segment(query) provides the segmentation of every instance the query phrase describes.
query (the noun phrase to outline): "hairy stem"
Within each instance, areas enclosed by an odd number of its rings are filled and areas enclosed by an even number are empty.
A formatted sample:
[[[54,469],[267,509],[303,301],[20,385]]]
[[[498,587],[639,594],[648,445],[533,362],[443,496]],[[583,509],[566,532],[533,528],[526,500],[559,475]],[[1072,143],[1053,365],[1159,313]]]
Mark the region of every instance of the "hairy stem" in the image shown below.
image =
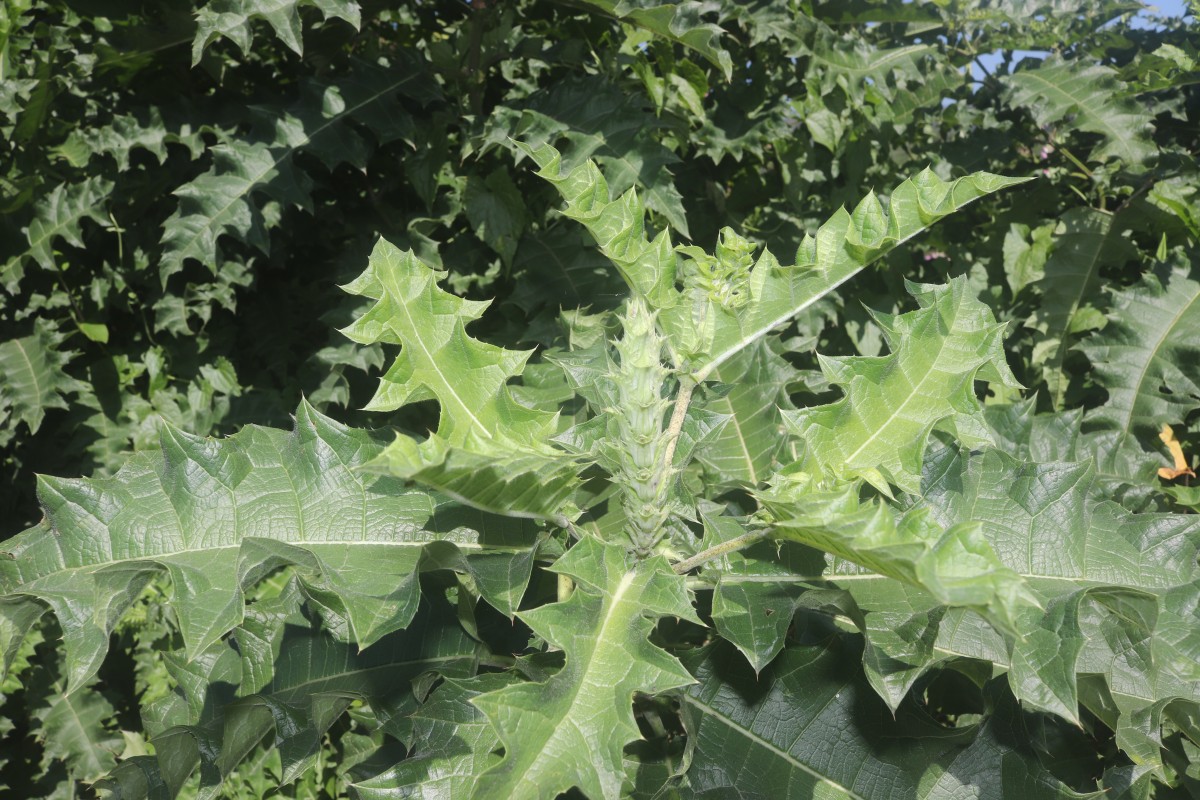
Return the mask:
[[[674,565],[673,570],[678,574],[685,574],[691,570],[709,561],[731,552],[741,549],[764,539],[771,533],[769,528],[744,534],[707,549]]]
[[[674,408],[668,427],[665,433],[666,438],[662,462],[656,478],[656,486],[669,475],[677,444],[696,383],[690,377],[684,376],[680,378],[680,385],[676,396]]]
[[[663,387],[669,383],[671,372],[662,362],[664,341],[656,326],[654,315],[641,298],[634,296],[630,301],[622,318],[623,336],[614,344],[620,360],[611,376],[616,392],[616,404],[611,412],[618,428],[621,448],[619,473],[615,476],[620,487],[630,541],[638,557],[645,558],[663,537],[670,512],[667,490],[670,473],[670,456],[663,458],[668,448],[668,430],[663,429],[663,420],[669,401],[663,397]]]

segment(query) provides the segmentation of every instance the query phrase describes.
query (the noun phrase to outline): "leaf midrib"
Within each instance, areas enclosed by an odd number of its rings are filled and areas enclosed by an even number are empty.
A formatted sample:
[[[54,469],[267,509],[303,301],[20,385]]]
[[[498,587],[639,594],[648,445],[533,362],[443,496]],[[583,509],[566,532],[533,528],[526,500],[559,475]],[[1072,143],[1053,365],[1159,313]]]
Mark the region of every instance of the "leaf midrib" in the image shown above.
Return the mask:
[[[36,370],[23,344],[21,339],[13,339],[12,343],[24,361],[31,381],[34,387],[34,394],[38,399],[39,405],[43,396],[41,384],[38,379]]]
[[[304,681],[300,683],[274,689],[269,685],[252,696],[285,696],[293,692],[301,691],[306,687],[351,676],[364,675],[379,671],[392,671],[399,667],[405,667],[417,665],[450,663],[461,660],[473,661],[477,658],[475,653],[429,657],[403,661],[393,661],[375,666],[356,669],[345,670]],[[328,690],[324,693],[336,694],[345,693],[344,689]]]
[[[436,374],[441,384],[441,388],[463,411],[470,418],[474,427],[488,439],[494,438],[492,434],[457,392],[453,384],[441,369],[436,359],[425,343],[418,325],[407,303],[402,302],[393,304],[406,322],[410,335],[404,346],[408,347],[415,343],[424,357],[425,366]],[[456,319],[453,323],[455,328],[454,332],[466,338],[461,319]]]
[[[608,608],[599,627],[583,673],[575,684],[567,711],[559,717],[544,740],[544,744],[539,753],[545,751],[545,745],[559,737],[563,726],[569,724],[573,725],[579,716],[575,711],[585,686],[592,686],[595,682],[591,680],[596,662],[596,653],[601,650],[608,638],[608,630],[622,605],[626,593],[633,584],[637,576],[636,571],[630,570],[623,575],[615,590],[608,598]],[[540,757],[532,763],[527,771],[522,772],[519,782],[524,782],[528,773],[541,762]]]
[[[26,253],[30,253],[40,248],[48,241],[57,236],[59,232],[70,225],[80,222],[88,214],[88,207],[94,203],[94,199],[90,194],[85,198],[88,202],[74,208],[67,207],[68,217],[56,219],[55,224],[43,228],[43,234],[37,240],[30,240]],[[94,183],[91,179],[80,185],[85,185],[90,189]],[[64,191],[64,201],[71,199]]]
[[[240,550],[244,541],[236,545],[215,546],[200,546],[190,549],[181,549],[168,552],[92,563],[79,566],[69,566],[39,575],[31,581],[23,584],[22,593],[36,590],[39,582],[49,577],[72,573],[83,573],[97,572],[106,567],[124,564],[159,564],[175,556],[200,552],[216,553],[221,551]],[[348,540],[293,541],[260,537],[246,537],[289,545],[305,549],[309,547],[327,545],[343,547],[366,546],[385,546],[403,548],[421,548],[437,542],[446,541],[460,549],[475,550],[501,553],[508,552],[525,552],[526,548],[507,546],[487,546],[477,543],[459,542],[447,539],[433,539],[417,542],[404,542],[392,540],[370,541]]]
[[[869,62],[867,67],[857,68],[848,66],[843,63],[830,59],[819,52],[810,50],[808,54],[813,60],[824,64],[836,70],[861,77],[867,76],[881,68],[903,59],[907,56],[927,52],[931,49],[928,45],[912,45],[894,49],[875,61]]]
[[[1126,441],[1132,434],[1133,419],[1135,409],[1143,395],[1143,386],[1152,364],[1160,360],[1159,351],[1180,320],[1200,299],[1200,284],[1190,301],[1179,310],[1171,320],[1155,343],[1150,356],[1145,361],[1139,374],[1134,394],[1134,402],[1130,403],[1128,413],[1124,414],[1125,422],[1120,429],[1122,442]]]
[[[956,313],[955,318],[949,326],[950,333],[946,336],[940,338],[935,357],[931,359],[929,367],[905,398],[902,403],[895,407],[882,424],[876,425],[874,430],[859,446],[856,450],[845,457],[844,462],[847,467],[854,467],[857,456],[885,432],[906,408],[913,399],[922,394],[921,390],[933,374],[942,374],[941,365],[941,357],[945,352],[947,343],[954,334],[959,333],[953,325],[958,322]],[[900,356],[898,347],[896,355],[897,364],[899,370]],[[844,402],[850,402],[848,397]],[[955,313],[959,310],[956,306]]]
[[[757,486],[759,481],[752,457],[742,431],[742,426],[730,397],[726,396],[720,400],[729,411],[729,421],[735,435],[747,469],[750,484]],[[714,379],[720,382],[721,378],[719,371],[713,370]]]

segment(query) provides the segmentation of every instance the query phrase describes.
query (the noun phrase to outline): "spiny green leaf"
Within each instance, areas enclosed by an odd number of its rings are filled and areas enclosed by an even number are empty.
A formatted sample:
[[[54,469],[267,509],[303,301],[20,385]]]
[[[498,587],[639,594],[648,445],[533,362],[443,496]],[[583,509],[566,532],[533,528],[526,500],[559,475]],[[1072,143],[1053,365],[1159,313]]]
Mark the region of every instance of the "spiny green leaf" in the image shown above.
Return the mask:
[[[880,100],[886,115],[888,104],[895,99],[896,84],[910,83],[921,84],[925,78],[918,66],[924,57],[930,55],[932,48],[926,44],[913,44],[892,48],[874,46],[860,40],[849,40],[824,25],[813,26],[814,35],[806,37],[804,46],[792,48],[792,55],[807,55],[810,61],[810,68],[826,95],[839,89],[855,96],[865,95]]]
[[[1126,87],[1112,67],[1097,65],[1085,65],[1075,61],[1049,59],[1035,68],[1022,70],[1002,79],[1009,89],[1009,102],[1029,108],[1039,125],[1045,126],[1060,122],[1069,115],[1074,115],[1070,124],[1079,130],[1102,135],[1103,141],[1089,155],[1097,162],[1119,157],[1129,167],[1139,166],[1155,156],[1156,150],[1151,139],[1151,117],[1122,97]]]
[[[157,702],[147,713],[156,755],[123,763],[106,782],[106,788],[119,789],[124,800],[143,797],[161,788],[176,796],[182,783],[199,766],[201,799],[216,797],[224,780],[262,740],[280,753],[284,784],[295,780],[318,756],[325,733],[356,699],[363,701],[382,718],[397,715],[413,704],[414,680],[429,671],[464,679],[476,671],[479,647],[457,624],[453,608],[443,600],[422,602],[421,609],[405,630],[391,633],[366,652],[337,641],[312,625],[301,612],[302,595],[293,581],[280,597],[252,607],[244,624],[233,633],[233,642],[221,642],[191,662],[176,652],[165,657],[178,686],[174,694]]]
[[[217,239],[230,233],[263,253],[270,253],[269,229],[279,223],[279,208],[254,197],[260,194],[279,204],[312,210],[312,179],[293,162],[298,151],[310,151],[331,166],[348,161],[362,163],[370,146],[347,125],[352,120],[367,124],[384,144],[407,134],[406,114],[396,108],[395,95],[402,94],[424,103],[438,96],[437,86],[427,79],[423,62],[414,56],[398,54],[392,67],[384,67],[356,61],[346,78],[324,85],[309,82],[299,102],[277,115],[270,115],[252,138],[225,137],[210,149],[214,164],[209,171],[175,190],[180,205],[163,226],[160,276],[163,281],[183,269],[185,259],[196,259],[217,275],[221,260]]]
[[[710,299],[697,306],[676,289],[677,265],[666,230],[649,242],[645,235],[644,205],[632,189],[614,201],[610,196],[607,182],[593,162],[584,163],[563,175],[561,154],[549,145],[534,146],[516,144],[540,166],[539,175],[554,184],[567,202],[566,215],[584,224],[633,290],[660,311],[659,320],[678,358],[682,359],[698,381],[706,380],[717,366],[831,292],[871,262],[940,219],[980,197],[1024,180],[981,173],[946,183],[928,170],[901,184],[892,194],[887,215],[874,195],[868,195],[851,214],[842,209],[820,228],[815,238],[806,236],[797,253],[797,266],[784,267],[767,251],[753,268],[747,283],[750,301],[744,308],[726,309]]]
[[[173,582],[175,611],[188,655],[194,658],[243,620],[243,591],[277,566],[296,564],[309,591],[347,624],[352,639],[364,647],[409,623],[419,600],[418,574],[421,569],[449,568],[471,572],[485,597],[507,614],[515,608],[531,569],[533,532],[526,526],[464,509],[442,498],[358,470],[384,448],[370,433],[345,428],[302,403],[293,432],[250,426],[226,440],[202,440],[164,425],[159,449],[140,453],[112,478],[72,480],[42,477],[39,491],[47,520],[5,543],[0,569],[0,596],[17,598],[16,606],[0,605],[0,613],[13,620],[25,604],[44,602],[54,612],[64,633],[70,686],[77,687],[95,673],[107,652],[109,631],[151,577],[165,570]]]
[[[167,160],[167,143],[178,143],[186,145],[194,156],[203,150],[204,144],[198,133],[193,135],[175,133],[168,128],[160,109],[152,107],[134,114],[115,116],[110,124],[101,127],[75,130],[61,147],[59,152],[76,166],[85,166],[94,156],[107,155],[112,157],[121,171],[129,170],[131,154],[136,149],[143,149],[152,154],[161,165]]]
[[[754,487],[765,479],[784,456],[787,438],[780,435],[783,424],[779,409],[792,407],[786,391],[787,385],[796,374],[795,370],[766,344],[759,342],[745,349],[711,372],[710,379],[729,387],[729,391],[710,400],[696,403],[702,407],[729,417],[729,421],[717,435],[697,451],[697,457],[719,480]]]
[[[944,286],[909,287],[921,309],[896,316],[873,313],[893,353],[884,357],[821,358],[822,369],[830,383],[845,387],[846,398],[829,405],[783,412],[784,422],[803,440],[806,450],[805,462],[837,475],[864,477],[883,491],[888,491],[882,476],[910,494],[918,491],[924,448],[934,426],[950,426],[973,443],[987,437],[974,391],[975,380],[994,381],[1010,387],[1020,387],[1006,363],[1003,347],[1004,324],[997,324],[990,310],[971,295],[966,278],[959,278]]]
[[[835,566],[826,578],[848,590],[864,614],[868,644],[867,674],[891,705],[898,704],[914,681],[932,666],[954,656],[981,659],[1007,671],[1014,694],[1022,703],[1076,720],[1080,701],[1117,730],[1122,746],[1149,764],[1159,760],[1156,748],[1147,744],[1156,733],[1158,720],[1169,702],[1195,704],[1200,697],[1196,656],[1200,647],[1194,624],[1185,621],[1200,601],[1195,552],[1200,548],[1200,524],[1185,515],[1129,513],[1112,503],[1095,501],[1093,470],[1088,462],[1036,464],[1018,461],[994,449],[972,456],[944,447],[928,463],[922,507],[945,527],[973,521],[1006,568],[1019,575],[1045,611],[1029,607],[1020,617],[1016,637],[997,631],[971,610],[949,609],[926,592]]]
[[[590,797],[612,800],[620,796],[625,771],[621,756],[624,745],[640,737],[632,712],[633,693],[657,693],[688,684],[691,679],[675,659],[646,640],[656,620],[667,615],[695,621],[682,578],[674,574],[660,556],[632,564],[623,549],[587,537],[578,542],[552,569],[577,581],[570,600],[520,613],[520,618],[549,643],[563,650],[567,661],[561,670],[544,683],[521,683],[476,697],[473,701],[490,719],[506,749],[503,760],[483,775],[475,787],[473,797],[551,797],[577,786]]]
[[[34,216],[24,230],[28,245],[26,251],[11,256],[0,270],[0,283],[7,292],[15,294],[24,273],[25,262],[32,259],[41,269],[57,272],[59,265],[54,250],[56,240],[60,238],[74,247],[84,248],[81,221],[88,219],[98,223],[107,223],[104,213],[104,202],[113,191],[113,182],[95,176],[75,184],[59,183],[34,206]]]
[[[677,301],[674,285],[676,276],[676,259],[667,232],[663,231],[651,242],[645,239],[645,208],[635,189],[631,187],[618,199],[611,199],[608,183],[594,162],[589,160],[562,174],[562,155],[548,143],[535,147],[517,141],[516,146],[539,165],[538,175],[551,182],[567,202],[565,215],[583,224],[596,240],[605,256],[615,264],[630,287],[645,298],[653,308],[663,308]]]
[[[749,282],[750,303],[735,312],[712,306],[707,313],[713,318],[713,333],[702,354],[694,358],[689,365],[698,380],[709,377],[712,370],[745,347],[787,321],[840,286],[872,262],[937,221],[983,196],[1023,181],[980,172],[948,183],[927,170],[897,186],[891,195],[887,214],[873,193],[863,199],[852,214],[841,209],[819,228],[815,237],[806,236],[796,253],[796,266],[782,267],[770,253],[765,251],[752,271]],[[680,332],[691,325],[681,305],[667,312],[663,320],[666,333],[679,343],[686,340]]]
[[[489,122],[493,127],[487,139],[516,149],[511,140],[515,138],[535,149],[564,137],[572,144],[562,169],[568,174],[590,157],[602,168],[611,194],[617,197],[636,185],[648,209],[660,215],[682,236],[690,237],[683,201],[669,168],[681,162],[678,155],[660,141],[656,133],[666,124],[645,107],[645,101],[596,75],[558,82],[546,91],[530,96],[528,105],[519,109],[500,107]]]
[[[588,306],[597,311],[616,306],[624,295],[624,288],[618,276],[614,275],[610,263],[591,244],[584,241],[584,235],[569,221],[539,232],[527,234],[521,239],[514,258],[513,271],[519,277],[510,299],[532,318],[537,311],[546,308],[556,316],[560,310],[571,312]]]
[[[163,254],[159,264],[160,277],[165,284],[167,278],[183,269],[185,259],[196,259],[215,273],[219,271],[217,239],[230,232],[263,252],[269,252],[269,237],[263,209],[251,202],[251,193],[263,193],[279,204],[303,207],[307,205],[311,184],[303,174],[294,170],[289,151],[275,152],[266,144],[234,140],[212,146],[213,168],[174,192],[179,199],[178,208],[164,225],[162,238]]]
[[[1104,320],[1091,304],[1099,288],[1101,268],[1136,256],[1135,252],[1113,226],[1113,215],[1090,208],[1076,209],[1065,212],[1052,240],[1053,250],[1045,263],[1043,276],[1035,285],[1043,295],[1040,305],[1024,324],[1038,331],[1040,336],[1032,351],[1032,363],[1040,367],[1056,408],[1062,408],[1069,380],[1065,365],[1067,353],[1078,335],[1101,324]]]
[[[483,694],[497,691],[520,680],[516,672],[483,674],[469,680],[447,680],[418,711],[404,721],[411,731],[405,739],[414,754],[384,771],[354,784],[354,790],[359,800],[390,800],[399,797],[429,800],[451,797],[468,797],[482,774],[500,759],[494,752],[500,747],[500,740],[485,716],[471,701]]]
[[[718,40],[722,32],[718,26],[701,21],[701,16],[711,10],[707,4],[693,0],[665,3],[654,0],[580,0],[583,4],[603,11],[626,23],[641,27],[667,39],[677,42],[695,51],[722,70],[727,80],[732,76],[732,64],[730,54],[718,44]]]
[[[774,537],[801,542],[899,582],[927,591],[948,606],[972,608],[984,614],[1002,630],[1016,632],[1019,620],[1039,604],[1016,571],[1004,565],[977,525],[965,520],[944,529],[920,508],[897,518],[894,511],[884,503],[859,501],[859,486],[851,484],[830,490],[818,487],[809,474],[777,475],[769,489],[756,497],[771,516]]]
[[[739,551],[734,551],[704,565],[703,578],[717,581],[713,589],[712,616],[716,632],[739,649],[758,673],[765,668],[782,650],[796,611],[813,592],[808,591],[812,583],[796,576],[818,576],[824,569],[824,555],[818,551],[790,541],[765,540]],[[705,534],[698,549],[706,549],[746,534],[749,530],[742,520],[734,517],[701,512]]]
[[[361,12],[358,3],[353,0],[210,0],[197,14],[197,27],[192,46],[192,66],[199,63],[205,50],[212,41],[223,37],[235,42],[244,54],[250,54],[253,21],[257,19],[266,22],[281,41],[297,55],[303,55],[303,49],[300,12],[301,6],[312,6],[321,12],[324,20],[340,18],[357,29],[361,26]]]
[[[122,746],[122,738],[115,728],[115,710],[94,683],[87,692],[67,693],[57,666],[36,672],[28,689],[28,699],[38,698],[42,701],[31,710],[31,715],[37,722],[36,734],[45,748],[43,768],[50,759],[62,761],[73,779],[93,783],[114,767]],[[63,661],[60,653],[56,661]]]
[[[1151,490],[1144,480],[1162,461],[1161,455],[1153,452],[1120,447],[1116,430],[1104,430],[1083,433],[1084,409],[1035,414],[1036,398],[1031,397],[1024,402],[1013,404],[988,404],[984,410],[984,416],[999,448],[1020,461],[1039,463],[1063,461],[1089,461],[1093,463],[1097,480],[1093,487],[1096,498],[1118,501],[1132,510],[1143,508]]]
[[[559,519],[571,512],[567,505],[578,481],[573,460],[547,443],[556,431],[557,414],[524,407],[513,398],[507,381],[520,374],[530,353],[508,350],[475,340],[466,333],[464,325],[478,318],[489,304],[459,299],[436,286],[445,274],[424,265],[412,251],[402,251],[382,239],[375,246],[366,271],[344,289],[377,301],[343,333],[362,345],[377,342],[402,345],[401,352],[383,378],[367,410],[388,411],[419,400],[436,399],[442,409],[438,430],[422,443],[402,434],[370,465],[372,469],[425,483],[477,507],[504,514]]]
[[[65,373],[63,368],[77,354],[57,349],[67,337],[55,331],[52,324],[44,320],[38,320],[32,335],[0,343],[0,420],[11,426],[23,421],[32,434],[39,430],[47,409],[53,408],[64,409],[69,408],[65,396],[82,391],[83,385]]]
[[[1200,522],[1185,515],[1128,513],[1115,504],[1090,500],[1093,473],[1089,464],[1022,464],[994,451],[970,457],[948,451],[930,474],[939,476],[925,488],[926,501],[942,524],[969,517],[981,521],[985,535],[1008,566],[1023,575],[1048,612],[1013,643],[1011,683],[1019,699],[1066,716],[1059,703],[1073,714],[1077,676],[1100,675],[1105,689],[1079,689],[1080,699],[1116,729],[1122,746],[1148,764],[1160,757],[1145,739],[1136,730],[1160,715],[1169,698],[1194,706],[1200,699],[1200,671],[1196,667],[1200,645],[1191,616],[1200,600],[1200,580],[1195,557],[1200,545]],[[937,646],[952,653],[977,647],[970,625],[946,619]]]
[[[1190,277],[1189,267],[1177,266],[1146,275],[1138,286],[1113,292],[1113,307],[1104,331],[1086,340],[1080,347],[1092,362],[1097,381],[1108,393],[1107,403],[1085,415],[1084,429],[1114,431],[1118,449],[1134,452],[1158,449],[1157,435],[1163,425],[1183,422],[1195,408],[1200,407],[1200,283]]]
[[[1072,792],[1042,769],[1029,746],[1029,735],[1014,709],[975,728],[947,729],[912,704],[892,713],[878,702],[854,665],[858,654],[835,637],[830,643],[789,648],[757,677],[721,644],[694,652],[686,661],[699,682],[685,691],[681,699],[691,755],[683,796],[690,798],[747,797],[846,800],[892,800],[899,797],[946,800],[970,797],[1003,800],[1016,796],[1053,800],[1084,797]]]

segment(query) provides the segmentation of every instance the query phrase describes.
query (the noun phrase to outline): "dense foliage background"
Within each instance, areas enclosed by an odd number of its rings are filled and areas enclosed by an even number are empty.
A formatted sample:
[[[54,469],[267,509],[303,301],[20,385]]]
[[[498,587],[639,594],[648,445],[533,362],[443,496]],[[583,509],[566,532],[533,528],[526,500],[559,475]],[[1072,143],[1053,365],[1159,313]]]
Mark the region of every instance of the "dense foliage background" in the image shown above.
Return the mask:
[[[864,308],[897,314],[913,307],[904,282],[939,283],[958,275],[1007,327],[1007,360],[1025,392],[993,384],[988,405],[1028,399],[997,414],[1040,414],[1022,446],[1039,457],[1095,461],[1104,496],[1134,511],[1195,512],[1200,500],[1187,475],[1166,483],[1154,471],[1173,462],[1159,432],[1166,423],[1187,455],[1200,446],[1200,280],[1192,266],[1200,240],[1196,155],[1200,130],[1200,31],[1193,18],[1160,18],[1119,0],[950,0],[939,3],[685,0],[681,3],[417,0],[391,5],[333,0],[104,3],[5,0],[0,15],[0,509],[6,535],[39,521],[35,475],[113,474],[133,451],[157,445],[160,418],[194,435],[228,434],[249,423],[286,427],[301,400],[351,426],[425,431],[437,422],[431,403],[385,415],[363,412],[388,353],[385,344],[356,344],[338,332],[370,303],[338,289],[361,272],[379,235],[449,272],[446,288],[469,299],[497,298],[471,335],[512,348],[553,345],[583,329],[560,325],[560,310],[615,308],[626,288],[514,142],[556,145],[569,166],[594,158],[616,193],[637,186],[655,227],[711,252],[724,225],[786,257],[839,206],[890,189],[927,166],[946,181],[979,170],[1037,180],[974,203],[804,314],[783,340],[779,370],[736,401],[759,410],[834,398],[814,356],[886,353],[884,331]],[[51,620],[24,643],[0,691],[0,784],[17,797],[70,797],[146,746],[138,708],[174,688],[154,650],[173,643],[169,590],[159,584],[119,626],[95,691],[66,696]],[[1165,762],[1150,777],[1095,717],[1071,728],[1041,718],[1026,720],[1039,758],[1073,789],[1112,788],[1108,796],[1195,797],[1200,791],[1196,743],[1168,724],[1160,738]],[[341,719],[283,797],[342,797],[352,769],[368,775],[412,732],[357,708]],[[227,797],[264,797],[286,772],[277,749],[261,748],[224,785]],[[756,484],[781,457],[770,418],[732,483]],[[675,710],[642,709],[645,728],[679,744]],[[1015,725],[1022,712],[998,700],[972,712]],[[264,585],[264,604],[291,589]]]

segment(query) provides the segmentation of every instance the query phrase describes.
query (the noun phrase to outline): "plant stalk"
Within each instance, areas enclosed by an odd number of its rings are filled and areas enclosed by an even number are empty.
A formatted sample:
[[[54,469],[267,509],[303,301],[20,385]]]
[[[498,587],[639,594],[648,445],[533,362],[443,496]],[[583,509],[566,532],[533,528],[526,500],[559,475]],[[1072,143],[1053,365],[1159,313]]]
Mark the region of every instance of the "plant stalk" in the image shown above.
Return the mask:
[[[683,375],[680,379],[680,386],[677,393],[673,413],[666,431],[666,439],[662,463],[656,477],[655,489],[670,473],[671,467],[677,444],[696,383],[693,379]]]
[[[708,561],[712,560],[728,553],[736,551],[769,537],[771,529],[767,528],[742,535],[707,549],[674,565],[673,569],[676,574],[684,574]]]

